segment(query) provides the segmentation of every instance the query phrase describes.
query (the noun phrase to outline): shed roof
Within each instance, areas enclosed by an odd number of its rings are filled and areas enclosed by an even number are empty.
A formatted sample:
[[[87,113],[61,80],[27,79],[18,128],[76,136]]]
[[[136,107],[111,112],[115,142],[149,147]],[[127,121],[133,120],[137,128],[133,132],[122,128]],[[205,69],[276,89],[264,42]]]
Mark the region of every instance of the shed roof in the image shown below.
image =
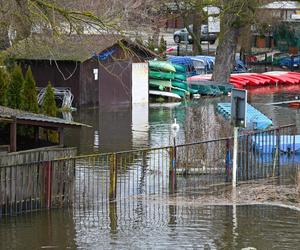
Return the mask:
[[[16,109],[8,108],[9,107],[0,106],[0,121],[3,120],[7,122],[11,122],[15,119],[18,124],[23,124],[35,126],[48,127],[54,128],[69,127],[73,127],[73,128],[85,126],[85,127],[89,127],[88,125],[72,121],[68,121],[60,118],[47,116],[42,114],[37,114],[20,110]]]
[[[275,9],[280,10],[278,9],[285,10],[293,10],[300,9],[300,3],[296,1],[275,1],[271,3],[269,3],[267,4],[262,7],[264,9]]]
[[[18,59],[43,60],[75,61],[82,62],[103,51],[117,44],[128,46],[129,45],[141,50],[152,56],[152,57],[157,55],[143,46],[129,40],[129,39],[116,35],[69,35],[71,36],[64,35],[57,37],[53,37],[38,35],[32,35],[31,37],[23,40],[15,44],[10,48],[7,51],[9,55]]]

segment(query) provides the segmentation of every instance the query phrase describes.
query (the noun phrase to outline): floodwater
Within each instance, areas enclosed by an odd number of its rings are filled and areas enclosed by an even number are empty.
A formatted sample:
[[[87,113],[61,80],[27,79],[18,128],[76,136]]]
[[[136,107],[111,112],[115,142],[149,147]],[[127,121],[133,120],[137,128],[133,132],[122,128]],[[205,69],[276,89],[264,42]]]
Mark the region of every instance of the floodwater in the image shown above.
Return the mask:
[[[77,146],[80,153],[105,152],[120,151],[150,147],[157,147],[169,145],[173,143],[173,135],[171,129],[171,125],[174,121],[174,117],[180,126],[180,130],[176,136],[176,144],[186,143],[229,136],[232,135],[230,128],[229,122],[225,120],[217,113],[216,108],[217,103],[222,102],[230,102],[230,97],[220,97],[216,98],[203,98],[186,103],[150,104],[149,109],[147,105],[135,105],[131,108],[126,106],[116,107],[82,109],[78,112],[73,114],[74,120],[94,126],[92,129],[84,128],[80,131],[67,131],[66,138],[66,142],[71,146]],[[300,109],[291,108],[287,106],[273,105],[267,104],[288,100],[293,100],[299,96],[300,99],[300,88],[293,88],[286,90],[268,87],[263,89],[249,90],[248,101],[271,119],[275,126],[279,126],[291,124],[296,124],[299,132],[300,130]]]
[[[248,247],[253,247],[257,249],[299,249],[300,237],[300,212],[286,208],[262,205],[242,206],[202,206],[192,205],[186,206],[181,204],[175,205],[166,205],[162,203],[153,203],[148,200],[138,200],[134,202],[102,207],[98,211],[92,210],[68,211],[58,210],[4,219],[0,221],[0,249],[7,249],[144,249],[242,249]]]
[[[156,202],[149,197],[138,197],[109,204],[103,203],[95,207],[89,208],[80,205],[68,210],[56,210],[41,212],[10,218],[0,218],[0,249],[182,249],[240,249],[251,247],[258,249],[299,249],[300,241],[300,211],[274,206],[261,205],[235,206],[203,206],[197,202],[185,204],[179,198],[171,205],[167,202],[168,196],[159,198]],[[218,102],[230,102],[230,97],[220,97],[216,98],[204,98],[186,103],[161,104],[139,105],[131,107],[110,107],[105,109],[93,108],[83,109],[73,114],[74,120],[94,126],[85,129],[66,132],[66,141],[69,146],[77,146],[81,154],[89,153],[119,151],[169,145],[174,142],[171,127],[175,117],[181,128],[175,138],[177,144],[218,138],[231,135],[230,124],[217,114],[215,107]],[[249,102],[272,119],[275,125],[297,124],[298,131],[300,131],[300,110],[285,106],[265,105],[283,100],[291,100],[300,94],[300,90],[293,90],[286,93],[267,90],[267,94],[249,92]]]

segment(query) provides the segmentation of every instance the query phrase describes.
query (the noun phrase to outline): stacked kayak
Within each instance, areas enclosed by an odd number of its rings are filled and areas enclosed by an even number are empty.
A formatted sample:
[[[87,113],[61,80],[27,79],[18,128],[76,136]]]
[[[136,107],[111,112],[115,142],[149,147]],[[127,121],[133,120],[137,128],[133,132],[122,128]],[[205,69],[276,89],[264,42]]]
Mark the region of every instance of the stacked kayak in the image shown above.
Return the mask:
[[[190,89],[186,81],[186,67],[183,65],[172,64],[168,62],[163,61],[159,61],[153,60],[155,61],[149,61],[149,69],[150,67],[149,76],[149,89],[156,91],[162,91],[172,93],[177,96],[184,99],[190,96],[192,94],[197,92],[191,89]],[[166,96],[165,94],[161,96]]]
[[[230,79],[230,83],[235,87],[239,88],[250,87],[257,87],[262,86],[279,85],[300,84],[300,73],[296,72],[274,71],[272,72],[268,72],[260,74],[261,73],[247,73],[235,74],[231,74]],[[211,74],[209,75],[199,75],[193,76],[189,78],[188,79],[189,82],[209,80],[211,79]]]
[[[149,76],[149,89],[156,90],[164,91],[168,88],[171,88],[171,80],[174,79],[174,74],[177,70],[169,63],[161,61],[149,61],[149,69],[150,67]]]

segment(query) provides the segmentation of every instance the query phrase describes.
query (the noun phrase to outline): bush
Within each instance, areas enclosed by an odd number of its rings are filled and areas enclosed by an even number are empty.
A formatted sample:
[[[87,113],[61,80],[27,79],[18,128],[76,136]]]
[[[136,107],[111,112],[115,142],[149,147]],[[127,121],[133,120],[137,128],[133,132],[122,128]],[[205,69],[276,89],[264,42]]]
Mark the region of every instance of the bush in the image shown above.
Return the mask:
[[[42,105],[42,113],[49,116],[56,116],[58,110],[56,105],[54,92],[50,82],[49,82],[46,90]],[[52,130],[46,129],[44,129],[44,135],[43,137],[48,141],[54,143],[58,143],[59,141],[59,136],[57,132]]]
[[[0,105],[5,106],[7,103],[7,94],[9,83],[9,76],[5,69],[6,68],[1,67],[0,70]]]
[[[54,92],[50,82],[49,82],[46,90],[42,105],[42,113],[49,116],[54,116],[54,118],[57,114],[57,107],[56,105]]]
[[[21,67],[19,65],[15,65],[12,70],[11,74],[11,78],[9,84],[7,92],[7,106],[13,108],[17,109],[21,109],[23,104],[22,92],[23,90],[24,84],[24,80]]]
[[[27,71],[25,76],[23,92],[22,91],[23,104],[22,109],[26,111],[35,112],[33,113],[38,113],[39,110],[38,105],[37,94],[36,87],[36,83],[33,77],[32,72],[30,66]]]
[[[165,52],[167,48],[167,44],[163,36],[162,36],[160,40],[160,44],[159,51],[160,53],[164,53]]]

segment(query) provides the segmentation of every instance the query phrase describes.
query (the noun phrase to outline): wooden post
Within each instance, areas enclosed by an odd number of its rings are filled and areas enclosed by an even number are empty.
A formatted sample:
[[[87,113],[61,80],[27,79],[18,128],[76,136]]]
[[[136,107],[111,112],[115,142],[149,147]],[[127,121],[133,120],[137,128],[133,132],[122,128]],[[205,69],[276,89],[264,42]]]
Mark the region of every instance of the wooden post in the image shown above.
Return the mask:
[[[39,140],[39,127],[34,127],[34,137],[36,144]]]
[[[114,201],[116,198],[117,180],[117,157],[116,153],[113,153],[110,157],[110,173],[109,171],[110,181],[109,198],[110,201]]]
[[[17,150],[17,126],[16,119],[14,116],[12,124],[11,122],[10,125],[10,152],[16,152]]]
[[[64,144],[64,133],[63,128],[58,128],[59,138],[59,145],[63,146]]]
[[[46,203],[46,207],[47,209],[51,208],[51,204],[52,188],[52,166],[51,161],[47,161],[49,162],[46,162],[46,178],[45,183]]]

